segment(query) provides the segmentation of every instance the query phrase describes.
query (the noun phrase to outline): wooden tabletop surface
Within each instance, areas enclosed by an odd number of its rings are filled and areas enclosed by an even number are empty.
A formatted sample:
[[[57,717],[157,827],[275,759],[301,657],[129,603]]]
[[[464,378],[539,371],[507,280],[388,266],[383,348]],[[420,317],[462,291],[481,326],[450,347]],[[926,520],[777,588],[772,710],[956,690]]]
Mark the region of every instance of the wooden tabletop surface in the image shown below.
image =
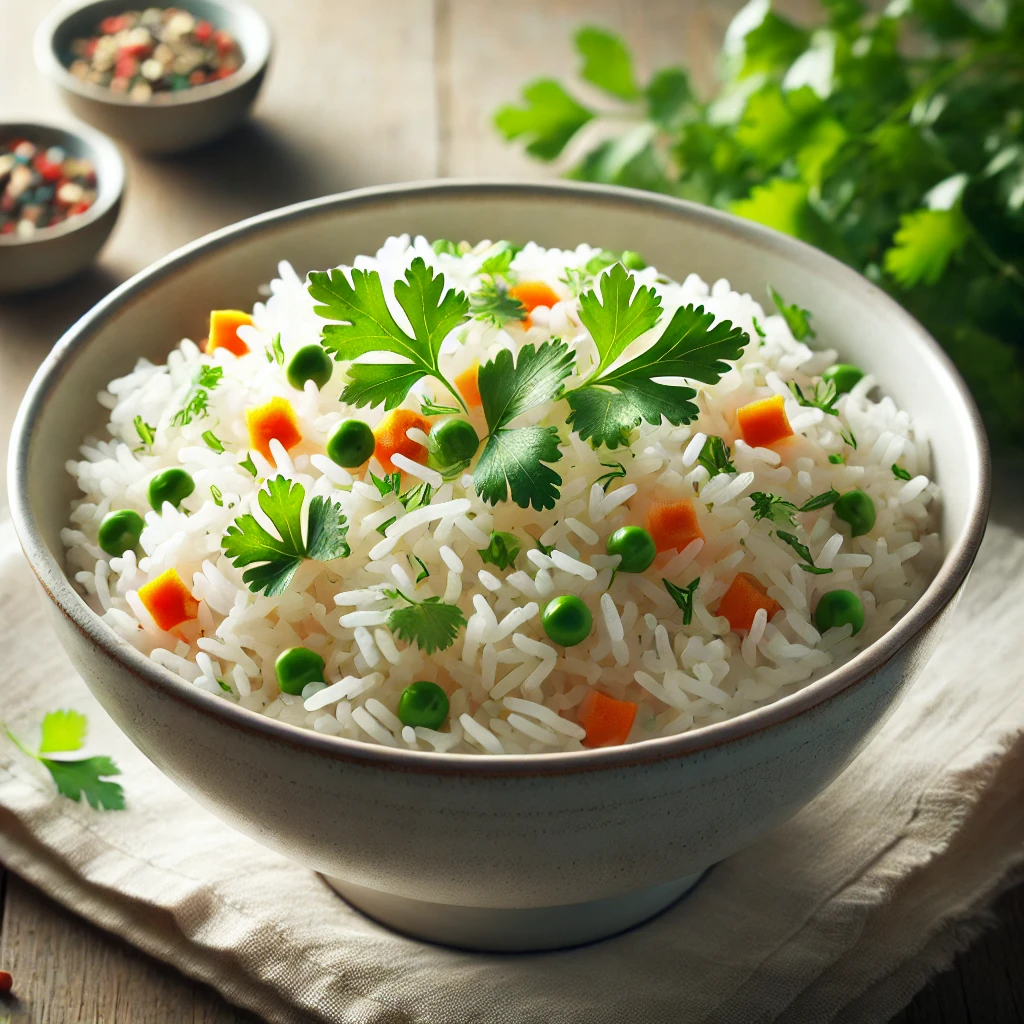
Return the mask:
[[[4,496],[7,440],[18,402],[34,370],[64,329],[116,284],[183,243],[246,216],[299,200],[370,184],[444,176],[533,177],[552,174],[501,142],[489,124],[490,113],[527,79],[542,72],[562,76],[571,68],[570,33],[582,22],[623,30],[634,47],[642,70],[683,60],[706,87],[713,81],[713,58],[737,0],[521,0],[502,4],[481,0],[251,0],[269,18],[277,41],[274,60],[253,121],[230,137],[194,154],[159,160],[128,157],[129,180],[121,218],[97,265],[77,281],[50,294],[0,301],[0,502]],[[90,926],[0,867],[0,965],[13,973],[18,1000],[0,1005],[0,1024],[155,1024],[190,1021],[196,1024],[251,1024],[254,1018],[225,1004],[215,993]],[[1006,895],[996,907],[999,924],[929,985],[897,1019],[902,1024],[1023,1021],[1024,1017],[1024,892],[1023,887]],[[0,0],[0,110],[4,117],[47,119],[65,116],[53,91],[38,78],[31,60],[31,40],[37,25],[52,4],[46,0]],[[783,6],[799,15],[813,0],[792,0]]]

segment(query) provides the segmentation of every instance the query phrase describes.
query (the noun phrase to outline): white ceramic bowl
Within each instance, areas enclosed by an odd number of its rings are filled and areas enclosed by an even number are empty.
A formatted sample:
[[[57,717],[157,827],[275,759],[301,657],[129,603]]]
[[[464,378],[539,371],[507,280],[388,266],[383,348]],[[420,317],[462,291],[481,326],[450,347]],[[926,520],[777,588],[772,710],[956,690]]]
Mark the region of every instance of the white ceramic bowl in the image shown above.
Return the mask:
[[[92,262],[110,234],[118,217],[125,183],[125,168],[119,153],[111,141],[99,133],[81,125],[71,129],[45,123],[0,121],[0,144],[12,138],[23,137],[41,147],[60,146],[71,156],[88,158],[93,164],[97,175],[97,200],[89,210],[54,227],[42,229],[29,238],[20,238],[12,234],[0,235],[0,295],[41,289],[58,284],[82,271]]]
[[[120,726],[163,771],[227,822],[328,877],[346,898],[382,921],[419,936],[477,949],[551,948],[610,934],[646,918],[685,891],[706,868],[740,849],[794,813],[839,774],[893,709],[927,661],[948,620],[981,541],[987,513],[989,461],[977,411],[951,364],[921,327],[873,285],[822,253],[759,226],[680,201],[610,187],[450,182],[371,189],[293,206],[215,233],[180,250],[117,289],[63,337],[33,382],[18,416],[12,446],[10,489],[17,532],[48,600],[59,637],[89,685]],[[593,751],[500,757],[437,754],[373,746],[307,731],[246,711],[185,683],[147,660],[101,623],[64,575],[60,534],[75,487],[63,468],[82,436],[104,422],[93,395],[142,355],[160,361],[182,336],[200,337],[209,308],[247,307],[284,257],[302,273],[375,251],[386,236],[406,231],[432,237],[533,239],[544,245],[572,246],[584,240],[614,249],[633,248],[671,276],[695,271],[762,296],[769,280],[790,299],[813,310],[820,337],[879,378],[894,399],[919,419],[934,444],[935,476],[942,488],[943,566],[923,597],[883,638],[825,677],[763,709],[690,733]]]
[[[35,37],[35,60],[40,72],[56,84],[64,101],[75,115],[137,151],[149,154],[168,154],[188,150],[221,137],[244,120],[262,85],[272,50],[271,32],[265,20],[252,8],[236,0],[175,0],[175,5],[234,35],[243,55],[243,65],[227,79],[162,96],[142,105],[106,88],[81,81],[68,71],[71,41],[90,36],[104,17],[121,15],[129,5],[123,0],[66,0],[41,22]]]

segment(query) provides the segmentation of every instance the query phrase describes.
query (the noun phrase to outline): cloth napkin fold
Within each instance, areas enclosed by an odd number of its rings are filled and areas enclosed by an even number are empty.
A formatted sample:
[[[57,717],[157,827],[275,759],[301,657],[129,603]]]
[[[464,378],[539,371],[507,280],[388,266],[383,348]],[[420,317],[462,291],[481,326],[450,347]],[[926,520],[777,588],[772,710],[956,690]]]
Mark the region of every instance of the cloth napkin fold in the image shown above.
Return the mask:
[[[100,813],[58,797],[47,774],[5,740],[0,746],[0,857],[7,866],[89,920],[217,988],[228,999],[280,1024],[314,1021],[377,1024],[449,1024],[455,1022],[614,1024],[630,1019],[650,1023],[885,1021],[990,920],[986,908],[1024,865],[1024,671],[1019,615],[1024,603],[1024,475],[1015,464],[999,499],[981,556],[943,645],[899,709],[846,773],[796,817],[735,857],[715,867],[693,893],[653,921],[618,938],[570,951],[530,955],[479,955],[433,947],[390,933],[347,906],[317,876],[224,826],[166,780],[111,724],[55,643],[9,522],[0,522],[0,646],[5,658],[1,716],[17,735],[29,737],[46,711],[69,706],[87,714],[92,728],[86,753],[111,754],[122,767],[128,810]]]

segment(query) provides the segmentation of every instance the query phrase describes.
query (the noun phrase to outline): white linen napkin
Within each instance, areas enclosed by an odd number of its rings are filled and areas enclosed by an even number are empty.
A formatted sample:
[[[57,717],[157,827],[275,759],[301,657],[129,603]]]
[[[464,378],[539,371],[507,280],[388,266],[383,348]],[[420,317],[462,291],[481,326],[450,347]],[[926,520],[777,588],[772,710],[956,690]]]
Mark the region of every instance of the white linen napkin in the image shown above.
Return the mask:
[[[221,825],[163,777],[113,726],[57,648],[9,522],[0,522],[0,644],[5,664],[1,716],[17,735],[30,737],[46,711],[69,706],[87,714],[92,728],[86,753],[111,754],[122,767],[128,810],[100,813],[57,796],[48,774],[4,739],[0,745],[0,857],[8,867],[91,921],[217,988],[228,999],[280,1024],[312,1021],[393,1024],[506,1021],[571,1024],[762,1022],[885,1021],[986,924],[988,906],[1024,863],[1024,670],[1019,616],[1024,603],[1024,474],[1012,466],[976,569],[942,647],[890,721],[843,775],[790,822],[712,871],[692,894],[653,921],[623,936],[574,950],[534,955],[480,955],[433,947],[390,933],[347,906],[313,873]]]

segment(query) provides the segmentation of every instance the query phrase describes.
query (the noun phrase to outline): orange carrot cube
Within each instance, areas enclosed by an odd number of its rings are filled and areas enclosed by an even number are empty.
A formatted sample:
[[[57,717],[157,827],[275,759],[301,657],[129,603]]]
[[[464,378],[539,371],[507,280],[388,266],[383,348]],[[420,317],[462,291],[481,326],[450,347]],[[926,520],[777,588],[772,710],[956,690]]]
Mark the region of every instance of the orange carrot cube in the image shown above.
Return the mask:
[[[543,281],[527,281],[516,285],[509,289],[508,293],[510,297],[518,300],[524,307],[528,315],[522,323],[523,329],[529,329],[532,325],[532,321],[529,315],[537,306],[553,307],[561,298]]]
[[[239,357],[249,353],[249,347],[237,334],[238,328],[245,325],[252,325],[253,321],[249,314],[236,310],[213,310],[210,315],[209,334],[206,345],[206,352],[211,353],[218,348],[224,348]]]
[[[647,529],[654,540],[658,552],[670,550],[682,550],[695,539],[704,539],[704,535],[698,523],[693,501],[688,498],[671,502],[654,502],[647,513]]]
[[[586,735],[582,742],[586,747],[599,747],[624,743],[628,737],[639,706],[632,702],[616,700],[596,690],[591,690],[584,698],[579,707],[578,722],[586,731]]]
[[[765,588],[755,576],[745,573],[738,573],[721,599],[717,612],[717,616],[723,616],[729,621],[731,629],[735,631],[746,631],[751,628],[756,612],[762,608],[766,609],[768,621],[781,609],[781,605],[767,594]]]
[[[393,455],[400,454],[416,462],[423,464],[427,462],[428,452],[425,446],[407,437],[408,429],[417,428],[429,434],[431,423],[419,413],[405,409],[395,409],[386,415],[374,429],[375,445],[374,456],[387,473],[394,472],[397,468],[392,461]]]
[[[198,612],[198,603],[186,586],[175,569],[171,568],[138,589],[138,596],[160,629],[168,631],[186,621],[196,619]]]
[[[472,364],[454,378],[454,384],[469,407],[480,407],[482,403],[478,381],[479,362],[475,360]]]
[[[271,439],[277,439],[286,450],[290,450],[302,441],[302,435],[298,428],[296,417],[291,404],[285,399],[275,396],[266,403],[246,410],[246,419],[251,446],[273,464],[274,462],[269,445]]]
[[[793,434],[784,406],[784,398],[780,395],[774,395],[768,398],[759,400],[740,407],[737,411],[737,421],[744,441],[752,447],[767,447]]]

